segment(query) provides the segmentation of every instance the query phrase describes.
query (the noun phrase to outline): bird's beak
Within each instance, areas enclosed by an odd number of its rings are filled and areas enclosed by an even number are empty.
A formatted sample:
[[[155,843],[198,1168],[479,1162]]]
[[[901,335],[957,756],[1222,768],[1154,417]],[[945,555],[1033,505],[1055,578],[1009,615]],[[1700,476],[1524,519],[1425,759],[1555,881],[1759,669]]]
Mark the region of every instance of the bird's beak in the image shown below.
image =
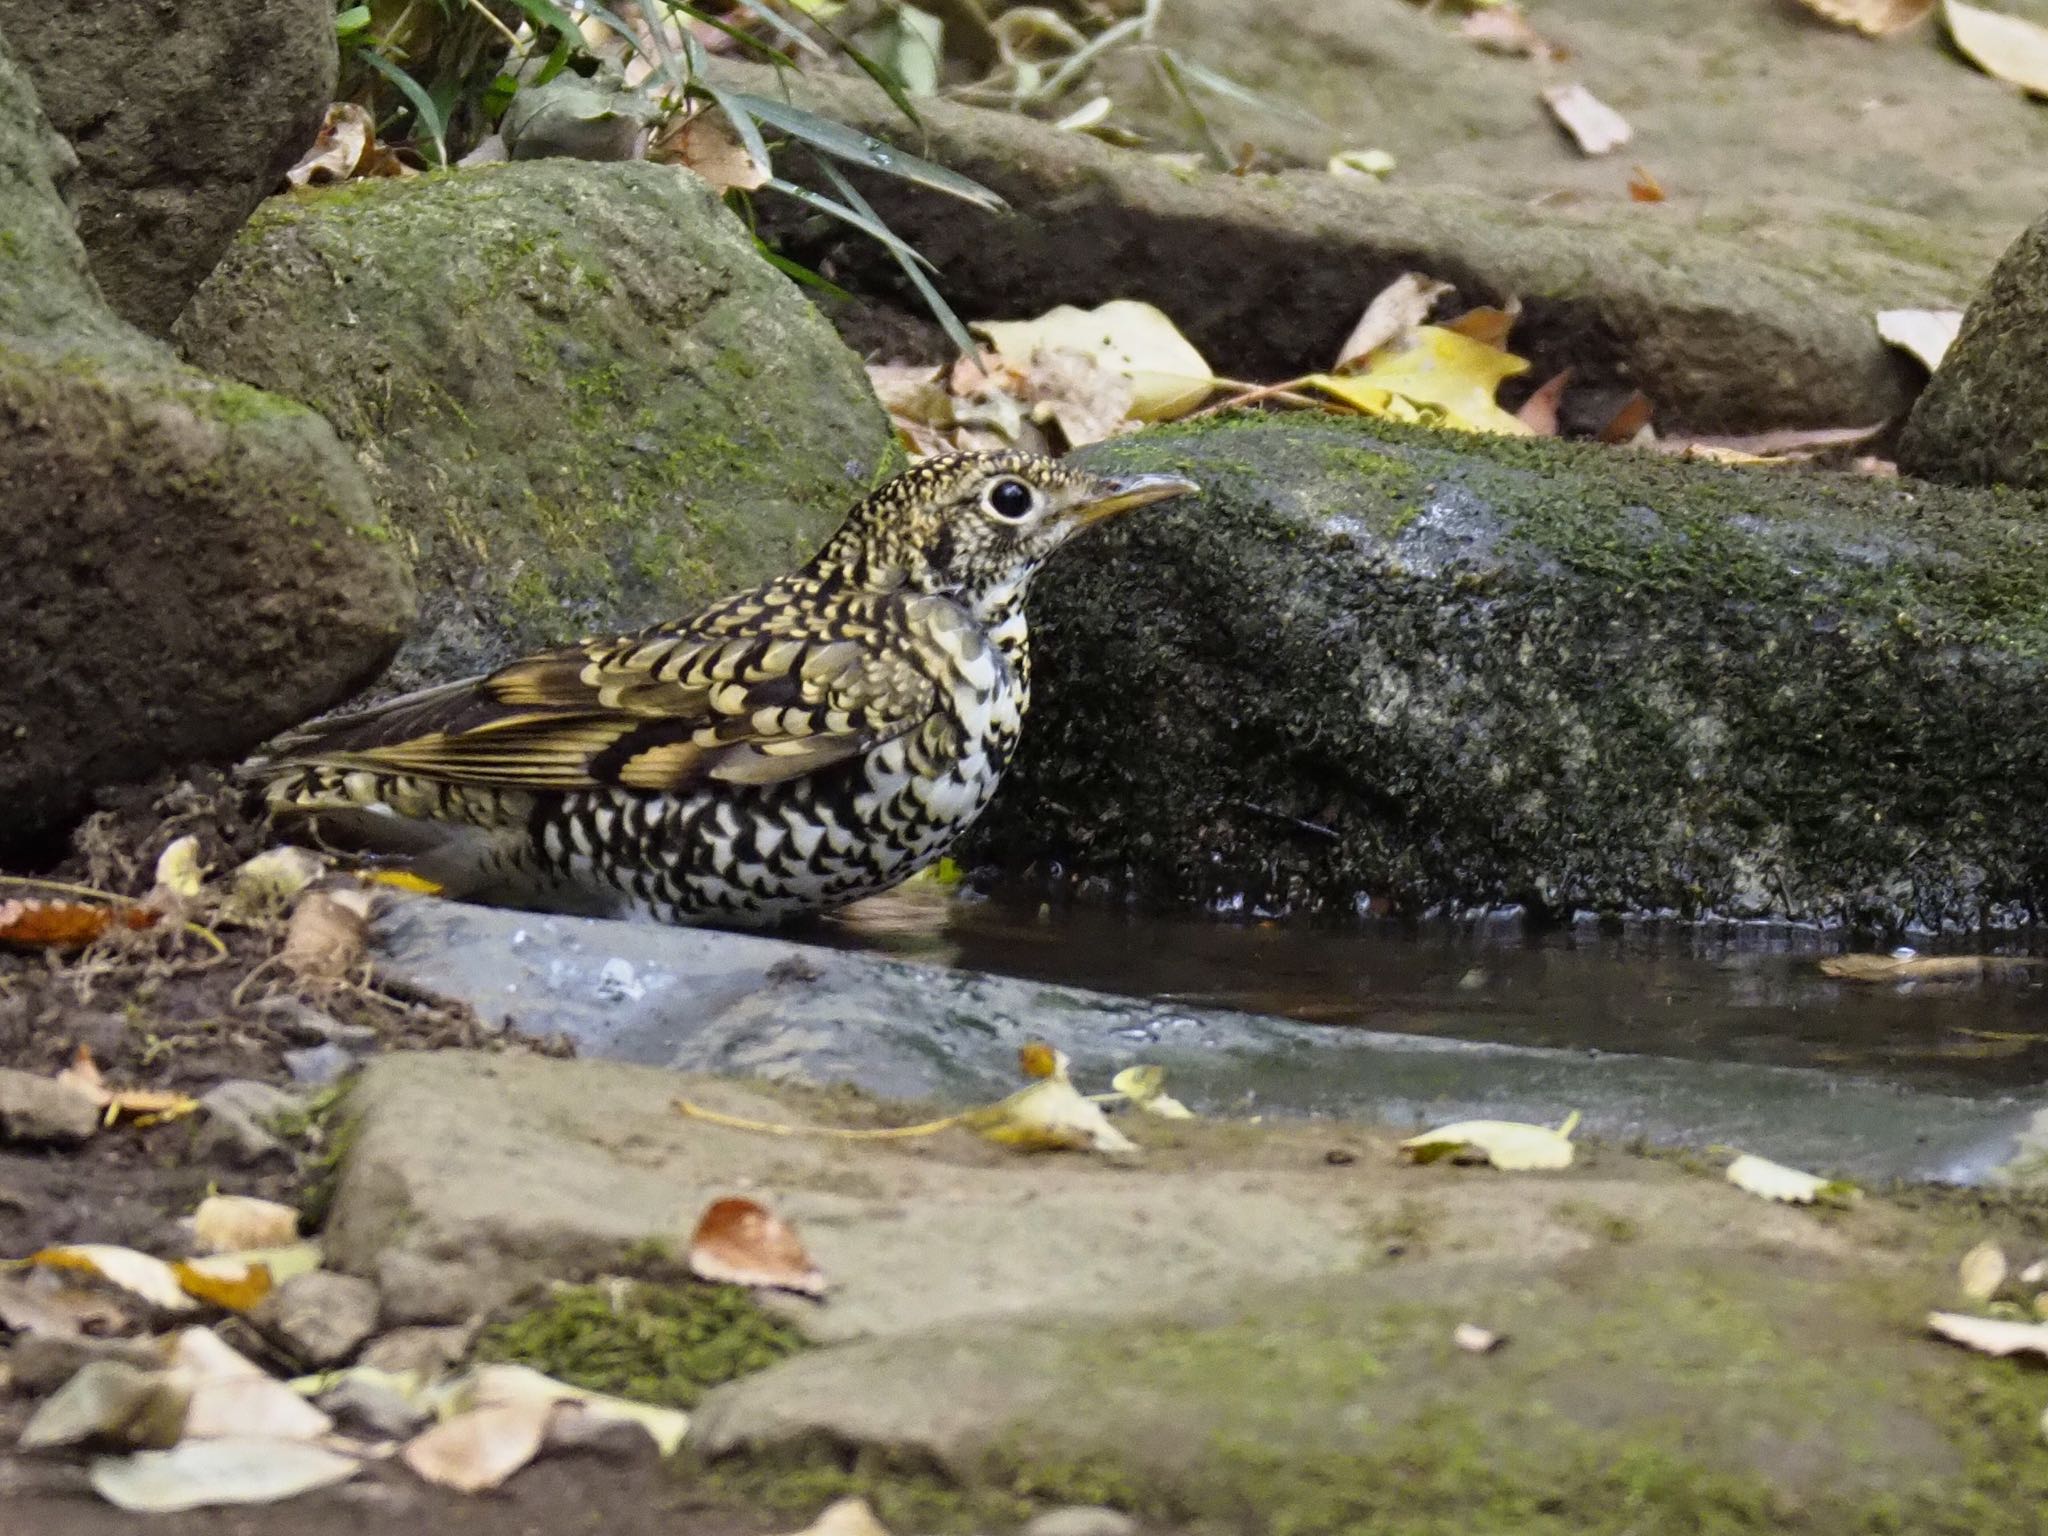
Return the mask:
[[[1201,487],[1186,478],[1168,474],[1139,474],[1135,475],[1098,477],[1101,494],[1071,507],[1070,516],[1077,525],[1085,527],[1125,512],[1162,500],[1198,492]]]

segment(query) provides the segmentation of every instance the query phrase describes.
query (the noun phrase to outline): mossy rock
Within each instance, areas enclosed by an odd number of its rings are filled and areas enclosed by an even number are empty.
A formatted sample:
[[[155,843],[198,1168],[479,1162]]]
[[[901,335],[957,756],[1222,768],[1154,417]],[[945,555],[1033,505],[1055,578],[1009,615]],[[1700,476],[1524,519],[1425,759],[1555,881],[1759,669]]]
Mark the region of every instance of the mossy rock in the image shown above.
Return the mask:
[[[757,255],[744,229],[702,180],[669,166],[540,161],[299,194],[267,204],[189,307],[177,337],[195,361],[318,407],[356,449],[384,509],[419,562],[428,599],[423,626],[402,655],[399,681],[415,684],[478,670],[522,649],[687,613],[707,599],[801,563],[855,499],[897,464],[897,449],[858,362],[793,286]]]
[[[0,669],[17,684],[0,697],[0,851],[42,844],[91,803],[94,789],[198,758],[232,760],[271,733],[356,691],[388,658],[414,608],[405,560],[374,512],[363,477],[326,422],[298,404],[183,367],[166,347],[124,324],[103,302],[54,181],[71,158],[45,124],[26,76],[0,46],[0,476],[7,508],[9,578],[0,585]]]
[[[2048,216],[2041,218],[2011,246],[1969,308],[1956,341],[1915,406],[1899,445],[1900,464],[1912,472],[1952,483],[1980,485],[2004,484],[2048,491]]]
[[[1033,598],[1039,686],[1019,758],[967,855],[1013,870],[1063,870],[1165,900],[1404,915],[1513,902],[1550,917],[1585,909],[1841,921],[1887,931],[2033,921],[2048,893],[2048,533],[2031,498],[1876,479],[1685,465],[1614,449],[1435,433],[1296,415],[1149,431],[1084,451],[1092,466],[1186,472],[1205,493],[1134,516],[1048,570]]]

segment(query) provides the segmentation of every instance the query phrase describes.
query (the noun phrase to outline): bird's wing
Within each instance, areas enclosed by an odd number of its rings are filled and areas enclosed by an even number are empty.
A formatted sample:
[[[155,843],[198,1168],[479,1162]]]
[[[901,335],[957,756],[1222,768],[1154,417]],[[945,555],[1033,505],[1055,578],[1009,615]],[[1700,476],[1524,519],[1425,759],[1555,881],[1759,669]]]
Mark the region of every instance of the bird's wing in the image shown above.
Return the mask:
[[[958,608],[940,598],[882,598],[844,606],[827,632],[790,633],[771,616],[736,633],[653,629],[637,635],[583,644],[514,663],[491,675],[402,697],[369,711],[321,722],[279,743],[271,767],[318,765],[415,776],[448,783],[561,792],[605,786],[673,793],[705,780],[762,785],[797,778],[873,748],[922,724],[940,704],[930,649],[931,630],[969,622]]]

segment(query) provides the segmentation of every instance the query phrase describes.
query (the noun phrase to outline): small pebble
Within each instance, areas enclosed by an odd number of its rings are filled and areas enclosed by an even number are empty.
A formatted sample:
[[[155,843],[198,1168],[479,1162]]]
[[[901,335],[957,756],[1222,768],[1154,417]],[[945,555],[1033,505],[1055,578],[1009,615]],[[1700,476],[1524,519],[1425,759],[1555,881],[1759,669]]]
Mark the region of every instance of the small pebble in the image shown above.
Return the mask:
[[[368,1280],[331,1271],[318,1270],[293,1277],[268,1295],[246,1316],[262,1334],[309,1367],[318,1369],[338,1365],[352,1355],[375,1330],[380,1306],[377,1287]]]
[[[358,1059],[353,1053],[330,1041],[317,1046],[284,1051],[283,1060],[294,1081],[311,1086],[325,1086],[338,1080],[357,1068]]]
[[[1021,1536],[1133,1536],[1139,1529],[1138,1522],[1128,1515],[1108,1507],[1074,1505],[1049,1510],[1031,1519],[1022,1529]]]
[[[70,1145],[89,1139],[99,1128],[103,1110],[86,1091],[54,1077],[10,1069],[0,1069],[0,1141]]]
[[[283,1117],[302,1109],[300,1098],[274,1085],[253,1080],[230,1079],[215,1086],[200,1098],[201,1121],[195,1137],[194,1154],[201,1159],[219,1155],[243,1167],[269,1159],[290,1159],[290,1151],[272,1127]]]

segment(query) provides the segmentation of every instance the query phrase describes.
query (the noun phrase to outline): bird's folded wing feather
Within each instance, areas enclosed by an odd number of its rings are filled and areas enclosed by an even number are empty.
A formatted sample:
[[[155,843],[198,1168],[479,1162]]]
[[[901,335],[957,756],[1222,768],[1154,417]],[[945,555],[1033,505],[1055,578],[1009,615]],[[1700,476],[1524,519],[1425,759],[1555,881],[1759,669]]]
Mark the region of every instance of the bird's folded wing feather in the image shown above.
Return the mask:
[[[650,633],[578,646],[517,662],[489,676],[406,696],[370,711],[326,721],[280,743],[274,765],[318,764],[497,787],[568,791],[606,786],[673,793],[706,779],[737,783],[771,783],[803,776],[913,730],[938,706],[937,690],[902,625],[883,622],[847,638]]]

